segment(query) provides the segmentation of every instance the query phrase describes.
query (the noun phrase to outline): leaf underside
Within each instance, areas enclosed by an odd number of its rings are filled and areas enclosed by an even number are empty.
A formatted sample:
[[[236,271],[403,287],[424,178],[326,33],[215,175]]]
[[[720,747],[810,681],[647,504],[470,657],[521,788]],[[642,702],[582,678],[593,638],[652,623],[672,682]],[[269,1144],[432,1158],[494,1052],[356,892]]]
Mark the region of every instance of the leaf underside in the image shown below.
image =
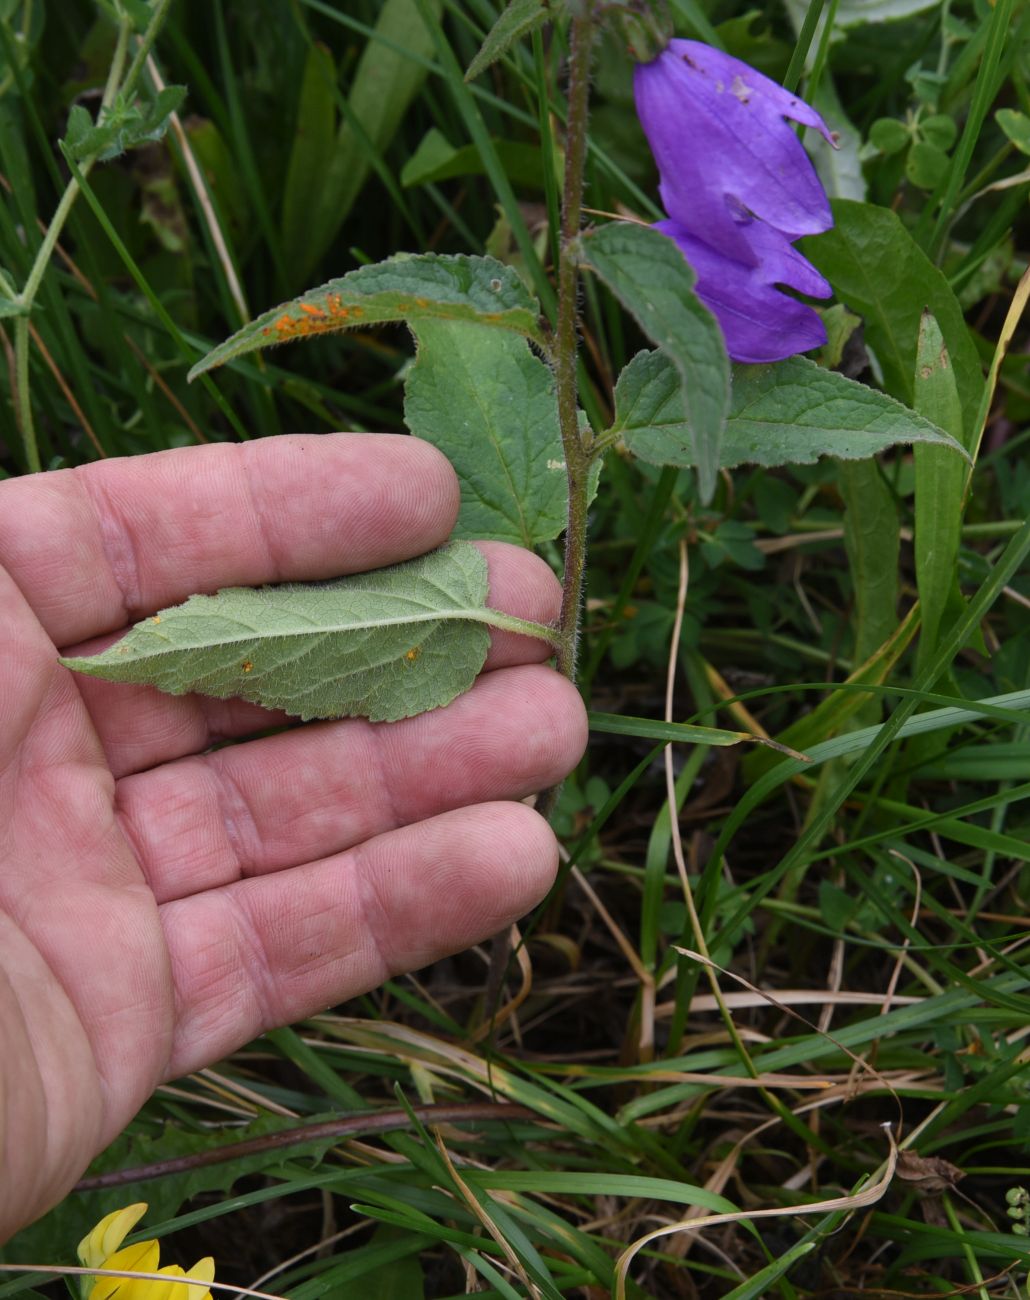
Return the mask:
[[[174,695],[195,692],[219,698],[242,698],[305,720],[359,716],[375,721],[393,721],[448,704],[472,685],[485,660],[491,633],[483,620],[488,588],[486,559],[470,542],[454,543],[404,564],[325,582],[250,588],[226,588],[211,596],[196,595],[137,624],[120,642],[96,656],[60,659],[67,668],[109,680],[149,684]]]

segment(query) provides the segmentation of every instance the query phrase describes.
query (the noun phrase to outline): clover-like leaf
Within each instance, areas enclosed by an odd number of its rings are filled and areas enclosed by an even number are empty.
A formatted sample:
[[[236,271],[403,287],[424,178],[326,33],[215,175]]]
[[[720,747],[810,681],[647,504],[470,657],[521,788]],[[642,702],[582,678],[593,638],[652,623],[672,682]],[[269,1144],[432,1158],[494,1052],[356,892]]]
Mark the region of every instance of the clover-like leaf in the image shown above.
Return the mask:
[[[486,560],[470,542],[455,542],[414,560],[362,574],[319,583],[291,583],[260,588],[226,588],[213,595],[196,595],[139,623],[115,645],[95,656],[60,659],[67,668],[109,680],[150,684],[173,695],[195,692],[220,698],[239,697],[305,719],[363,716],[375,721],[392,721],[443,706],[471,687],[486,658],[490,624],[551,639],[550,630],[485,607],[488,587]]]

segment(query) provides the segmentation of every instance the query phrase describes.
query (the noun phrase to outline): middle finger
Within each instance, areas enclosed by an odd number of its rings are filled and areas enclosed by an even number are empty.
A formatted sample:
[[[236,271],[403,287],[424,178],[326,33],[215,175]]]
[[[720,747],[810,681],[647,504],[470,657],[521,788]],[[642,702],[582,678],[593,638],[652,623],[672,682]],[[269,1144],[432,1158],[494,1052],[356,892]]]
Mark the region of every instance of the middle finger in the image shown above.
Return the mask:
[[[341,852],[371,837],[452,809],[488,801],[517,799],[559,781],[580,757],[586,736],[585,714],[577,690],[565,679],[543,665],[522,665],[484,674],[471,690],[444,708],[394,723],[372,724],[360,719],[318,724],[182,760],[120,780],[115,801],[123,828],[160,903]]]

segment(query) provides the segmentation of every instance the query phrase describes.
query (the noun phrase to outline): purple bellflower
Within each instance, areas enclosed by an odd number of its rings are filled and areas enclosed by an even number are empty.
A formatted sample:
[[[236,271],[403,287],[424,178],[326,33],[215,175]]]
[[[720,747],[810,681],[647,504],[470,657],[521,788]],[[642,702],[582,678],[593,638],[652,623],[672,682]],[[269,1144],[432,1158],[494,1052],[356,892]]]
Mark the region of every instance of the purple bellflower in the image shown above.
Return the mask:
[[[676,243],[697,275],[696,292],[721,326],[731,358],[752,363],[776,361],[825,343],[827,334],[816,311],[777,289],[778,284],[813,297],[829,297],[831,286],[793,247],[793,240],[831,228],[830,204],[802,145],[786,118],[818,129],[831,144],[835,142],[822,118],[808,105],[744,63],[699,42],[674,38],[656,59],[635,69],[634,89],[638,114],[659,169],[661,198],[669,217],[655,226]]]

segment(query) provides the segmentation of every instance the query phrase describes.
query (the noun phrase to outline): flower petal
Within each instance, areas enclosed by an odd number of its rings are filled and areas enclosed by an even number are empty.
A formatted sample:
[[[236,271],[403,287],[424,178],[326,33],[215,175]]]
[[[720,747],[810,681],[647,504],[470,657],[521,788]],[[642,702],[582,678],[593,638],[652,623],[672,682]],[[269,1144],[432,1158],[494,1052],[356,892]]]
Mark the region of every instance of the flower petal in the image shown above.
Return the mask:
[[[752,248],[764,250],[758,266],[740,262],[698,239],[676,222],[668,220],[657,223],[655,228],[674,240],[697,274],[696,293],[716,317],[723,332],[729,354],[737,362],[764,363],[780,360],[826,343],[826,331],[816,311],[779,291],[774,285],[784,283],[815,296],[828,296],[829,286],[780,233],[755,221],[751,230]]]
[[[697,42],[676,40],[655,60],[634,70],[634,87],[638,113],[659,168],[663,203],[673,220],[708,240],[717,230],[719,244],[741,261],[747,258],[747,242],[737,229],[741,217],[753,213],[792,239],[828,229],[832,223],[828,200],[801,142],[784,119],[785,115],[816,127],[829,137],[828,129],[815,111],[745,64]]]
[[[147,1273],[156,1271],[159,1259],[159,1245],[157,1240],[148,1240],[125,1247],[108,1257],[104,1262],[103,1267],[114,1270]],[[158,1285],[144,1279],[131,1279],[115,1277],[102,1277],[97,1279],[89,1293],[88,1300],[146,1300],[147,1294],[145,1288]]]
[[[112,1212],[101,1219],[79,1244],[76,1254],[84,1267],[102,1267],[106,1259],[117,1251],[124,1239],[144,1215],[148,1207],[146,1203],[135,1203]]]

